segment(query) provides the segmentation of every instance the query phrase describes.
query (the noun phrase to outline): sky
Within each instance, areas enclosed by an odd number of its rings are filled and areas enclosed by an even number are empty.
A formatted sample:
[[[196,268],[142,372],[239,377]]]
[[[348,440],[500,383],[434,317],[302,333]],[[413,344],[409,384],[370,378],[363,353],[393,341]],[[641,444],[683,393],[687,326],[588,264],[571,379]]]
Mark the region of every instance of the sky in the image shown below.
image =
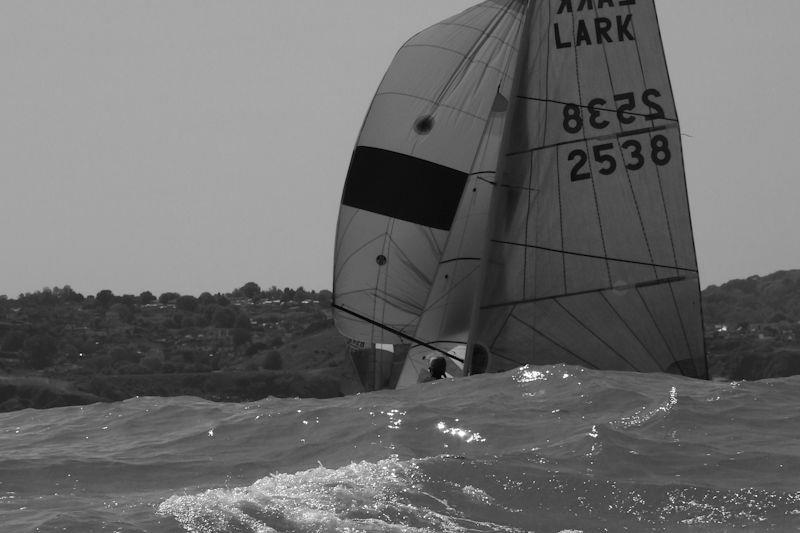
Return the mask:
[[[471,5],[474,0],[231,0],[226,2],[195,0],[74,1],[2,0],[0,10],[0,294],[12,296],[65,284],[86,295],[110,288],[115,294],[228,292],[250,281],[269,286],[330,290],[335,226],[343,183],[356,137],[371,99],[395,52],[410,35]],[[663,40],[682,128],[687,179],[702,285],[800,267],[800,158],[800,72],[798,65],[800,4],[797,0],[657,0]]]

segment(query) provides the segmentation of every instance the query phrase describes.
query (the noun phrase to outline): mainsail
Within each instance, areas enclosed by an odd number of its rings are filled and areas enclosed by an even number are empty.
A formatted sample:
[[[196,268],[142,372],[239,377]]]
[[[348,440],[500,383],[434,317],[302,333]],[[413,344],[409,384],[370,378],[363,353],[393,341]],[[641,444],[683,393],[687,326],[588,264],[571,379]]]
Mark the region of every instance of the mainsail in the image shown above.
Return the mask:
[[[671,372],[696,377],[708,377],[700,311],[699,283],[683,166],[680,132],[653,0],[489,0],[419,33],[401,48],[379,88],[358,139],[345,186],[338,224],[334,272],[335,320],[343,336],[373,344],[412,344],[400,383],[414,381],[425,353],[448,351],[453,375],[474,370],[471,355],[476,344],[491,355],[479,365],[495,372],[524,364],[569,363],[600,369]]]

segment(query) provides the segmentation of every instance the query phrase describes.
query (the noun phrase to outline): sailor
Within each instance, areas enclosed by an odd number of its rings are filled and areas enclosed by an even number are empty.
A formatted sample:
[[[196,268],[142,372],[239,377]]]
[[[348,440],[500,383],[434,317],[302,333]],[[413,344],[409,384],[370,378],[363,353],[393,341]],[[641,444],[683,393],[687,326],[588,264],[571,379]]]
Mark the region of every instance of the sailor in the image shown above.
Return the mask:
[[[436,356],[431,359],[429,364],[427,376],[423,376],[420,382],[429,382],[444,379],[446,370],[446,359],[442,356]]]

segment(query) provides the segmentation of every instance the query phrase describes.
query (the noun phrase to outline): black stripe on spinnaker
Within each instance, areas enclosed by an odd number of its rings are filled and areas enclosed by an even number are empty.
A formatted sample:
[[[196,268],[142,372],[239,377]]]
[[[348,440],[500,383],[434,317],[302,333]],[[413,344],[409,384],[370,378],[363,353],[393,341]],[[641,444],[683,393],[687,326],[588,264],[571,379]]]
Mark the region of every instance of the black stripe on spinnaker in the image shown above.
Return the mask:
[[[360,146],[354,151],[341,204],[398,219],[442,230],[450,230],[467,180],[467,174],[448,167],[403,154],[376,148]]]

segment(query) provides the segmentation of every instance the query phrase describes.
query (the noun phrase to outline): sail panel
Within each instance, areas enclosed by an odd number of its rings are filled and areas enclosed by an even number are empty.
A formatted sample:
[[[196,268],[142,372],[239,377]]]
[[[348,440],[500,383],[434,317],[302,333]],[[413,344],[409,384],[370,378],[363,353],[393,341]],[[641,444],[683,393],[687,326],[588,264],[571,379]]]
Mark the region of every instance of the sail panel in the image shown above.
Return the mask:
[[[594,368],[647,371],[661,370],[699,377],[707,376],[700,315],[697,267],[687,199],[679,126],[652,0],[598,3],[549,0],[534,3],[531,30],[526,40],[528,63],[518,99],[505,161],[507,172],[498,188],[492,214],[490,247],[476,339],[499,356],[492,359],[493,369],[509,368],[514,363],[577,361]]]
[[[425,226],[443,230],[449,230],[458,207],[467,176],[463,173],[428,161],[389,151],[361,146],[357,148],[353,157],[341,204]]]

